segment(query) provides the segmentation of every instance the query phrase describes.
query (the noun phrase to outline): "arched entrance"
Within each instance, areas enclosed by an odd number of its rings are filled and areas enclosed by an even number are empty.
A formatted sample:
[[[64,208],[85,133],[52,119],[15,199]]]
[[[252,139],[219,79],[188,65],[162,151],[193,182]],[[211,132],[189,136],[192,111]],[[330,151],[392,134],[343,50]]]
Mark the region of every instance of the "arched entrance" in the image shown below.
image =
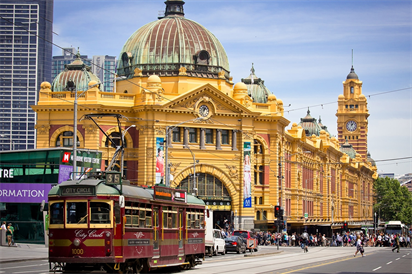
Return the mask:
[[[208,208],[213,210],[213,219],[214,227],[219,228],[224,226],[224,221],[226,218],[229,223],[233,224],[232,200],[228,191],[224,184],[216,177],[210,174],[204,173],[196,173],[196,179],[197,197],[203,200],[207,204]],[[177,189],[185,190],[189,193],[192,193],[194,188],[194,184],[192,175],[184,178],[176,188]]]

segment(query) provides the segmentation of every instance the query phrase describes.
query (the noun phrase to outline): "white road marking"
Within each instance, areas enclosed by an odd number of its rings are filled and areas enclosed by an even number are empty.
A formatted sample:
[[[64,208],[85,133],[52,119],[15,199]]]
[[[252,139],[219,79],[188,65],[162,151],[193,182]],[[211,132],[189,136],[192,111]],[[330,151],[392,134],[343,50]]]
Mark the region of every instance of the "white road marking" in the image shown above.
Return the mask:
[[[397,260],[401,259],[399,258],[395,259]]]
[[[49,265],[47,264],[39,264],[35,265],[27,265],[21,266],[9,267],[5,267],[1,269],[9,269],[20,268],[20,269],[24,267],[31,267],[38,266]]]
[[[391,261],[386,264],[388,265],[392,263],[393,262]]]
[[[401,256],[403,257],[407,256],[405,255]]]
[[[18,274],[21,273],[19,274],[26,273],[39,273],[36,271],[24,271],[22,272],[13,272],[13,273]]]
[[[373,271],[379,270],[381,267],[380,265],[380,267],[373,269]]]

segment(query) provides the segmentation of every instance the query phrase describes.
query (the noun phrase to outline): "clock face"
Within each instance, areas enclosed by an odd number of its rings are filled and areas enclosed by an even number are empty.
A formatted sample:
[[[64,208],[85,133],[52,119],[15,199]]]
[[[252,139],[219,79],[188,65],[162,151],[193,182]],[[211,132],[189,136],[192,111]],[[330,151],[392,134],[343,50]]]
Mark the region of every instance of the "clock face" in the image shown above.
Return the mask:
[[[199,114],[203,117],[207,117],[209,114],[209,110],[208,106],[204,105],[201,105],[199,108]]]
[[[346,125],[347,130],[352,132],[356,130],[357,128],[357,123],[355,121],[351,120],[347,122]]]

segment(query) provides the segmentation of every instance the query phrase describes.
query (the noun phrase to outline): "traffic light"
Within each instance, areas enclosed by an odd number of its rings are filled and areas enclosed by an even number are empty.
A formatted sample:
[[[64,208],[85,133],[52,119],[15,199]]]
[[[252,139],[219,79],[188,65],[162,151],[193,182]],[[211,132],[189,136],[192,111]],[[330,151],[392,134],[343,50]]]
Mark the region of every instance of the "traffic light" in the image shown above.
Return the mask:
[[[277,219],[280,215],[280,206],[275,206],[275,216]]]
[[[284,209],[282,208],[280,208],[280,213],[279,213],[281,218],[282,218],[283,221],[284,212]]]
[[[343,227],[343,228],[346,232],[348,227],[346,222],[344,222]]]

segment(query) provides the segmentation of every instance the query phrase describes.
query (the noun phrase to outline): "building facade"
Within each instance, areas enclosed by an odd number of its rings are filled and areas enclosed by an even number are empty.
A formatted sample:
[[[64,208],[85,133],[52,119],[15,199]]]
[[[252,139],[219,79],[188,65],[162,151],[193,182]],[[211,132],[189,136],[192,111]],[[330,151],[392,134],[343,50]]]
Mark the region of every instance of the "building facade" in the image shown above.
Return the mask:
[[[35,133],[36,114],[30,107],[38,102],[38,92],[40,88],[40,82],[51,81],[51,72],[52,42],[53,6],[53,0],[5,0],[0,3],[0,28],[2,32],[0,39],[0,68],[1,72],[0,87],[1,98],[0,103],[0,151],[17,149],[35,149]]]
[[[72,83],[79,95],[77,112],[79,117],[91,113],[110,113],[124,115],[121,134],[116,121],[103,116],[98,121],[105,134],[101,133],[92,121],[85,119],[78,120],[77,132],[79,148],[102,150],[102,170],[108,163],[116,149],[108,142],[106,135],[118,140],[122,133],[125,137],[124,175],[134,184],[150,186],[161,183],[193,193],[205,201],[209,208],[215,210],[216,222],[226,217],[239,229],[273,229],[274,206],[279,204],[284,208],[288,231],[301,231],[306,228],[313,232],[338,227],[346,221],[350,227],[356,228],[372,222],[372,186],[376,173],[376,167],[356,152],[350,143],[351,156],[344,152],[338,139],[330,136],[325,126],[316,122],[317,131],[308,130],[314,125],[292,123],[284,117],[283,101],[266,88],[262,79],[256,77],[253,67],[250,76],[237,83],[233,83],[225,50],[217,38],[204,27],[184,17],[184,1],[166,1],[165,16],[138,29],[126,42],[120,52],[117,70],[119,76],[114,92],[102,91],[95,85],[99,80],[91,80],[86,87],[84,80]],[[68,77],[61,75],[59,83],[42,83],[38,105],[32,107],[38,115],[37,126],[37,146],[43,148],[63,145],[58,139],[73,135],[73,101],[73,91],[68,90]]]

